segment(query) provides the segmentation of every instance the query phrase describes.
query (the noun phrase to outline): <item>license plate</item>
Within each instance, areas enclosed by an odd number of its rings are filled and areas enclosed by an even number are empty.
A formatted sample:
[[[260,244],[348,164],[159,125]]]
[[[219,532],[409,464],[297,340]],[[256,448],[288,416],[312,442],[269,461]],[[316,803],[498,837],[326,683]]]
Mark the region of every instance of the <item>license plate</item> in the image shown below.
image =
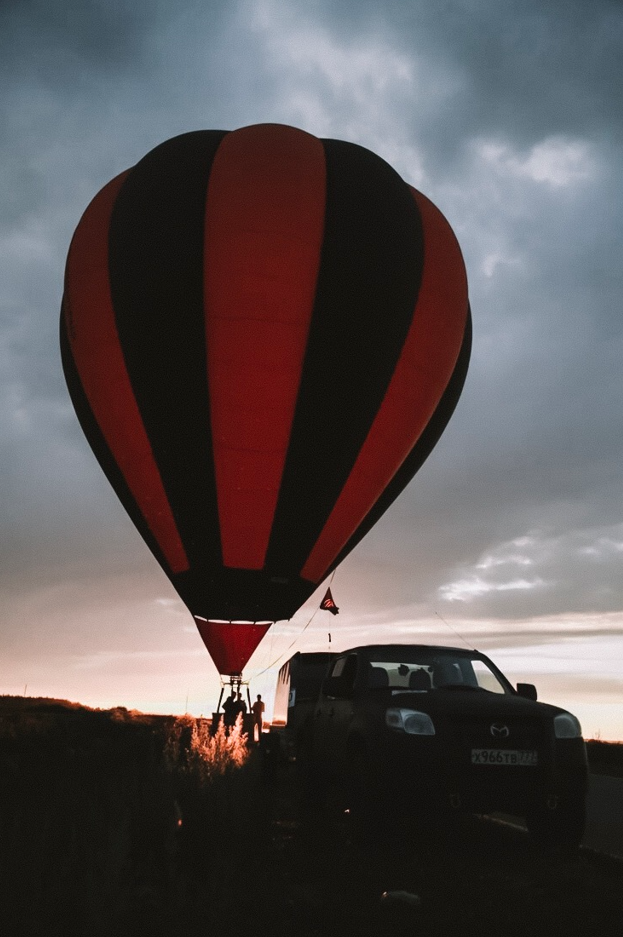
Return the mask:
[[[472,749],[471,756],[471,764],[488,765],[536,766],[537,762],[537,752],[533,750],[486,749]]]

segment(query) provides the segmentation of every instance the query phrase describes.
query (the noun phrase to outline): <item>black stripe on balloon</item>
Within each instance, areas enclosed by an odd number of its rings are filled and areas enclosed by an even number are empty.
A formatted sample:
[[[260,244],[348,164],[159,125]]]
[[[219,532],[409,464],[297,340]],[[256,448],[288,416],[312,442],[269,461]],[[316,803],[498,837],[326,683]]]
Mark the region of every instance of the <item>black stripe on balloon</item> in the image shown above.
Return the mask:
[[[191,606],[198,582],[206,587],[209,572],[222,564],[212,451],[206,358],[203,273],[205,206],[208,181],[214,156],[227,131],[199,131],[172,138],[147,154],[131,171],[121,189],[113,210],[109,235],[109,269],[112,300],[121,344],[129,377],[171,508],[192,570],[173,579],[176,587]]]
[[[245,621],[273,621],[291,618],[316,588],[315,584],[304,580],[299,577],[293,577],[286,583],[272,581],[265,571],[235,569],[223,567],[215,576],[207,590],[205,587],[202,595],[197,588],[193,593],[194,613],[208,619],[215,619]],[[179,588],[179,576],[174,581],[175,587]]]
[[[421,218],[409,188],[384,160],[362,147],[341,141],[324,140],[327,171],[326,219],[315,302],[294,421],[266,563],[267,570],[277,575],[293,575],[300,571],[344,485],[384,397],[410,327],[420,285],[423,259],[423,239]]]
[[[60,344],[62,365],[68,389],[78,420],[86,438],[100,466],[128,515],[167,575],[169,571],[166,560],[144,519],[108,446],[90,407],[77,370],[67,334],[64,313],[61,311],[60,336]]]
[[[345,545],[327,571],[327,575],[334,570],[358,544],[402,492],[427,459],[443,433],[455,409],[461,394],[466,377],[471,353],[472,333],[471,315],[468,308],[468,313],[462,345],[451,377],[441,398],[430,420],[409,454],[373,507]]]

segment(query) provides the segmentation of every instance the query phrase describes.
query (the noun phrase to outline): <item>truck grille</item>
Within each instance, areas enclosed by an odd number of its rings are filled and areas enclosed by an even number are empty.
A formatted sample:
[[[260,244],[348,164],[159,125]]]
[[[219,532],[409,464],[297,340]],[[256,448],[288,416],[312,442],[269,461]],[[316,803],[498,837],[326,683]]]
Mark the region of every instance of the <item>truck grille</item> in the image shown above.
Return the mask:
[[[440,735],[455,748],[465,750],[466,754],[473,748],[507,748],[511,749],[542,750],[545,743],[545,728],[541,720],[493,719],[474,718],[470,719],[453,720],[440,728]],[[491,732],[492,725],[501,731]],[[508,730],[508,735],[504,732],[502,726]]]

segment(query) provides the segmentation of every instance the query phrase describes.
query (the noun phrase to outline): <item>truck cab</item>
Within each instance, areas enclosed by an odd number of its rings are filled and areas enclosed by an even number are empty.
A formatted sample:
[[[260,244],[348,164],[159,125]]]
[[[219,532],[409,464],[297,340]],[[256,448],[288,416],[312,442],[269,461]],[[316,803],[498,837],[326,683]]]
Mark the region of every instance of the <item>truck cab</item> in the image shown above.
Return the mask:
[[[345,789],[350,809],[361,814],[390,803],[407,812],[428,811],[435,806],[484,813],[499,811],[522,815],[535,838],[575,848],[583,836],[587,770],[585,747],[578,719],[561,708],[538,702],[536,690],[530,683],[513,686],[489,658],[476,650],[424,645],[368,645],[345,650],[331,660],[308,726],[308,756],[314,781],[320,788],[335,782]]]

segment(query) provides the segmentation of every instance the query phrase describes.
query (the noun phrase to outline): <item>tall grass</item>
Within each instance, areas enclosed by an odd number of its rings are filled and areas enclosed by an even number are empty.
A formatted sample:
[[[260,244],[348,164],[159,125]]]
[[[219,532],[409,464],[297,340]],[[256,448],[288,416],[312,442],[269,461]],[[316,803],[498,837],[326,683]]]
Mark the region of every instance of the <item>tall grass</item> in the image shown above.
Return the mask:
[[[227,736],[222,728],[212,737],[206,720],[149,717],[118,710],[106,712],[47,707],[43,709],[21,705],[11,714],[3,707],[0,723],[0,933],[9,937],[92,937],[193,934],[196,920],[215,922],[225,906],[232,881],[236,880],[241,847],[255,832],[262,813],[257,811],[255,774],[245,736],[239,723]]]
[[[249,758],[248,736],[242,731],[242,715],[240,715],[228,734],[222,720],[213,736],[207,721],[184,715],[176,720],[168,736],[165,747],[165,760],[170,770],[184,770],[197,773],[201,781],[205,783],[243,766]]]

